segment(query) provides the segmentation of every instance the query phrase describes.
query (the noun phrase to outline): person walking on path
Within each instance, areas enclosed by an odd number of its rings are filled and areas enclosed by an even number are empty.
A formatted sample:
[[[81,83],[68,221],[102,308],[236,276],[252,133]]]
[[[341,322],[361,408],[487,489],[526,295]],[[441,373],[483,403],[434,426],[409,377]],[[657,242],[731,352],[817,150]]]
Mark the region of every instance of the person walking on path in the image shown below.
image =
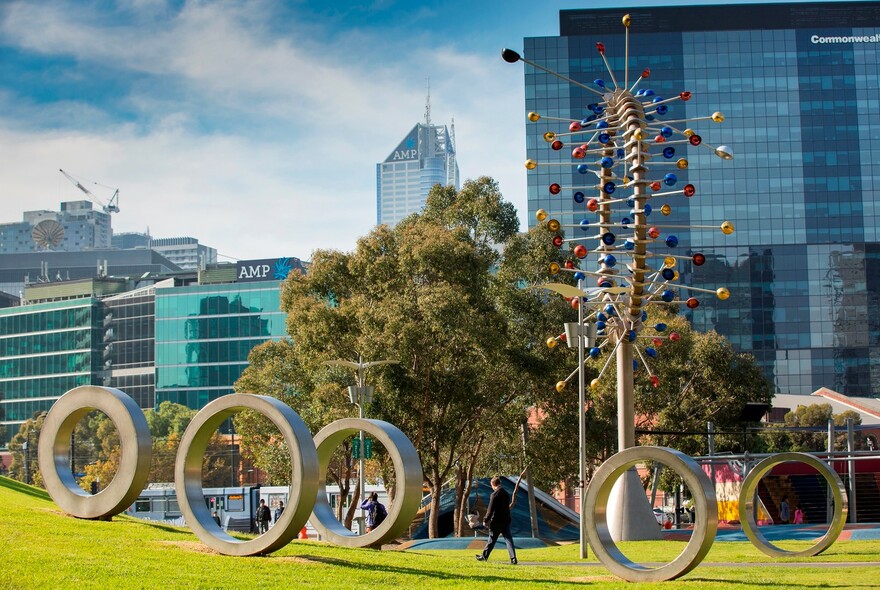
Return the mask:
[[[278,505],[274,511],[273,520],[274,523],[277,523],[281,516],[284,510],[284,502],[281,500],[279,500]]]
[[[385,506],[378,501],[378,493],[372,492],[370,496],[362,502],[360,509],[367,511],[367,515],[366,532],[370,532],[379,526],[385,520],[387,513]]]
[[[782,524],[789,524],[790,520],[790,512],[788,500],[787,496],[783,496],[780,506],[779,512],[780,520]]]
[[[491,479],[492,492],[484,523],[489,528],[490,533],[483,551],[475,556],[478,561],[487,561],[500,534],[504,538],[511,564],[516,566],[517,560],[513,539],[510,528],[511,521],[510,502],[510,496],[501,486],[501,478],[496,476]]]
[[[256,517],[258,534],[262,534],[268,532],[268,526],[271,516],[270,510],[264,499],[261,499],[256,512]]]

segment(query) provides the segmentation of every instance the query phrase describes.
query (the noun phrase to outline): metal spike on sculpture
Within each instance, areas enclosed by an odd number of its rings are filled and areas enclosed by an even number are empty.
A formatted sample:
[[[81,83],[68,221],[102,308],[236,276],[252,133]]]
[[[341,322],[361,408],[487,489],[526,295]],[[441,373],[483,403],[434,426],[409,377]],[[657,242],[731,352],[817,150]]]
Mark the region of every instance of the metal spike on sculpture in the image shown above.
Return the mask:
[[[598,78],[589,86],[526,60],[516,52],[505,48],[501,58],[510,63],[522,62],[599,96],[595,102],[586,106],[588,116],[568,119],[544,117],[534,112],[527,114],[530,122],[548,121],[553,128],[542,135],[551,151],[571,150],[571,162],[527,160],[525,166],[530,172],[541,166],[556,166],[561,171],[574,169],[589,180],[580,185],[565,186],[555,181],[546,188],[551,195],[572,193],[573,210],[553,212],[557,215],[584,215],[581,223],[564,225],[544,210],[537,210],[536,218],[551,233],[553,244],[560,249],[565,243],[576,243],[572,251],[576,260],[550,264],[550,274],[572,273],[578,287],[562,283],[539,285],[569,298],[579,313],[578,328],[579,368],[556,385],[560,393],[575,375],[579,375],[580,408],[585,408],[583,374],[586,325],[595,324],[599,342],[589,342],[588,356],[598,358],[606,348],[617,355],[618,451],[635,445],[633,372],[643,366],[653,387],[659,387],[661,377],[653,372],[649,363],[665,340],[678,341],[679,335],[662,323],[648,324],[648,308],[653,305],[698,307],[700,302],[696,296],[680,297],[680,291],[715,294],[722,301],[731,295],[725,287],[712,290],[677,284],[681,277],[675,267],[680,259],[690,260],[697,268],[707,260],[700,251],[688,256],[672,254],[680,246],[676,229],[717,229],[727,236],[735,230],[728,220],[716,226],[651,223],[651,214],[657,210],[665,217],[673,211],[666,198],[694,199],[698,189],[689,183],[680,188],[676,171],[688,169],[689,163],[680,148],[709,149],[725,161],[733,158],[730,147],[709,147],[695,131],[685,125],[692,121],[709,120],[720,124],[725,118],[719,111],[701,118],[662,120],[676,104],[690,101],[693,93],[685,91],[669,98],[658,97],[651,88],[636,89],[651,76],[646,67],[630,87],[629,78],[629,14],[622,18],[626,33],[625,77],[621,86],[606,57],[604,43],[595,43],[612,81],[610,85]],[[619,523],[610,526],[617,540],[654,538],[657,531],[643,531],[631,513],[631,497],[618,505]],[[581,483],[584,487],[584,418],[581,410]],[[590,386],[596,388],[611,364],[611,354]],[[565,238],[562,232],[567,228],[586,232],[582,237]],[[596,288],[585,289],[586,277],[595,278]],[[592,252],[598,264],[590,269],[586,262]],[[547,340],[549,347],[566,338],[562,335]],[[637,477],[632,485],[641,490]]]

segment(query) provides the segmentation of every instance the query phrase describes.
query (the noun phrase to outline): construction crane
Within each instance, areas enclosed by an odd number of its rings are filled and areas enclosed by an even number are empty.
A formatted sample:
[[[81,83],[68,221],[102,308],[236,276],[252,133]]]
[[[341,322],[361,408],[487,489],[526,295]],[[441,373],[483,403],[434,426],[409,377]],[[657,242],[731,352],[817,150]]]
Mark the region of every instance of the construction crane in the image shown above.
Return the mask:
[[[109,214],[119,212],[118,202],[119,196],[119,190],[115,189],[110,201],[106,204],[80,183],[77,179],[66,172],[62,169],[58,169],[68,180],[102,207],[104,212]],[[96,181],[94,184],[98,184]]]

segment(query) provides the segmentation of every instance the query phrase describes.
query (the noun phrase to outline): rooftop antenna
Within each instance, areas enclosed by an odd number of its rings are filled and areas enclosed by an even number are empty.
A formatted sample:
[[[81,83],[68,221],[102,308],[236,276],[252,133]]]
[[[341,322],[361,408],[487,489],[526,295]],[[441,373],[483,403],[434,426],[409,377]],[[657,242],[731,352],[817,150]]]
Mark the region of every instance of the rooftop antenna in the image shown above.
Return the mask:
[[[453,116],[451,120],[450,135],[450,144],[453,152],[455,152],[455,148],[456,144],[455,139],[455,133],[454,118]]]
[[[430,95],[430,78],[426,78],[426,85],[427,93],[426,97],[425,118],[425,122],[426,126],[430,129],[432,124],[431,123],[431,118]]]

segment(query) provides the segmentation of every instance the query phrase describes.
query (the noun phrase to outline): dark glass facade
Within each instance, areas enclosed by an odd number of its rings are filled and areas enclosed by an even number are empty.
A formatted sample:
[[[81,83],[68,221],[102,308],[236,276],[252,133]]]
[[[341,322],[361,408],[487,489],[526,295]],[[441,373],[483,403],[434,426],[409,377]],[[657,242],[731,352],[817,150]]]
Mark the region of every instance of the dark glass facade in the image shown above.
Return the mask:
[[[280,290],[278,281],[191,286],[156,290],[156,405],[167,400],[197,409],[219,397],[233,392],[232,386],[247,365],[247,355],[253,347],[269,340],[283,338],[286,334],[286,315],[280,309]]]
[[[695,198],[669,198],[673,211],[662,223],[718,227],[724,219],[733,222],[737,231],[728,236],[715,229],[679,230],[678,254],[705,253],[707,264],[697,269],[681,263],[682,284],[711,289],[729,287],[732,297],[724,302],[702,295],[700,308],[687,311],[696,328],[724,333],[738,349],[754,354],[781,393],[808,394],[823,386],[851,396],[880,396],[880,239],[878,235],[880,156],[880,2],[847,2],[581,10],[560,12],[560,37],[525,39],[523,57],[590,86],[596,78],[611,80],[595,42],[606,44],[606,56],[619,82],[625,78],[623,13],[630,13],[629,84],[647,67],[651,76],[639,86],[666,98],[685,90],[693,92],[691,101],[672,103],[665,121],[706,117],[719,110],[727,119],[720,125],[706,119],[688,124],[711,146],[727,145],[733,149],[734,161],[723,161],[703,147],[677,148],[691,163],[687,170],[676,171],[680,180],[697,186]],[[526,110],[541,113],[541,121],[527,124],[527,156],[542,164],[556,162],[564,166],[540,166],[528,175],[529,224],[536,224],[534,213],[543,208],[565,223],[578,223],[583,217],[567,189],[554,196],[547,189],[552,182],[571,188],[591,184],[573,168],[570,150],[552,151],[542,136],[546,131],[566,132],[568,123],[553,123],[552,116],[577,121],[593,113],[585,107],[597,101],[594,94],[525,65]]]
[[[104,384],[124,391],[136,401],[141,408],[155,408],[155,287],[149,287],[107,298],[102,300],[105,347],[104,358]]]

